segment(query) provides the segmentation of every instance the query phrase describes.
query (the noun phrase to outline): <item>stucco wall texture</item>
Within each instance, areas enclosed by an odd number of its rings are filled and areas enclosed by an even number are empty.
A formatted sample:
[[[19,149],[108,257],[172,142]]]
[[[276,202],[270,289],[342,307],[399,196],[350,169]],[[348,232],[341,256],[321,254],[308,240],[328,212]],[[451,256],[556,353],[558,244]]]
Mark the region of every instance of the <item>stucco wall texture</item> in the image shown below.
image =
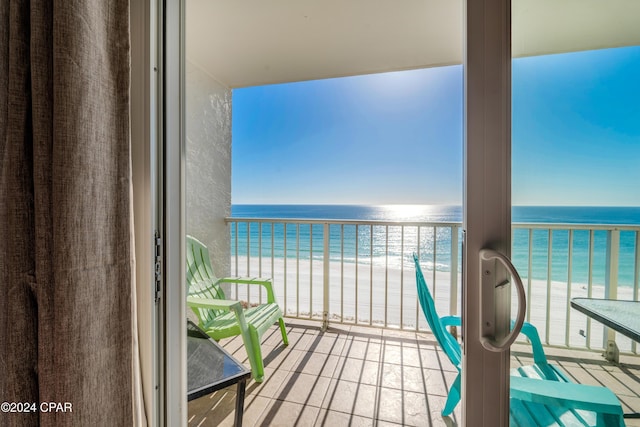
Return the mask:
[[[228,276],[230,272],[230,248],[229,233],[223,218],[231,215],[231,139],[232,101],[231,90],[222,85],[196,65],[187,60],[186,65],[186,232],[201,241],[209,248],[215,273],[219,277]]]

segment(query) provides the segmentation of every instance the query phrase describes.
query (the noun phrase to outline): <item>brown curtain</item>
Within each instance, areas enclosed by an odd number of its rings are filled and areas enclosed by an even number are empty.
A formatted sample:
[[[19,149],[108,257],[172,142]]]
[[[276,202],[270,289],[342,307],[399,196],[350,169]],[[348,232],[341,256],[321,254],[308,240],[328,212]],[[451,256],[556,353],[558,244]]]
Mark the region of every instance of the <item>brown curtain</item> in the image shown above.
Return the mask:
[[[0,413],[0,426],[133,425],[137,408],[134,397],[134,350],[133,251],[131,239],[129,116],[129,0],[50,1],[4,0],[0,2],[0,402],[69,403],[73,412]]]

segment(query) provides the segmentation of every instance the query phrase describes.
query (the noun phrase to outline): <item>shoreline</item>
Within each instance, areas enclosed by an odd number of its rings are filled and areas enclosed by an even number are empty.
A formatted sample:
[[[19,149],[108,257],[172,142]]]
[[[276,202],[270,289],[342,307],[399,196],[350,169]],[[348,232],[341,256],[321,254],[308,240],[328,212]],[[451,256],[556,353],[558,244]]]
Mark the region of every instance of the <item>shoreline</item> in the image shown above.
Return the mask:
[[[361,266],[368,266],[372,264],[378,267],[386,267],[392,269],[400,269],[401,265],[408,265],[414,263],[395,252],[387,256],[374,254],[372,263],[368,255],[363,255],[357,259],[350,253],[342,259],[345,265],[357,264]],[[619,259],[618,279],[619,287],[633,287],[635,273],[634,266],[635,254],[632,259]],[[573,279],[572,283],[585,285],[588,280],[589,269],[585,259],[573,253],[571,274]],[[444,273],[449,274],[449,268],[451,261],[449,252],[445,250],[438,252],[436,259],[426,258],[420,262],[424,271],[431,268],[435,264],[437,270]],[[532,280],[546,282],[548,262],[543,256],[534,256],[532,270]],[[557,249],[554,253],[554,260],[552,274],[552,281],[565,282],[568,276],[567,253],[562,254],[563,262],[556,264],[555,255],[556,257]],[[594,262],[592,266],[592,282],[596,283],[604,281],[606,274],[606,267],[605,262]],[[302,263],[310,263],[308,252],[286,256],[282,253],[274,253],[274,259],[286,260],[289,264],[298,260]],[[516,253],[512,261],[519,269],[517,270],[526,272],[528,259]],[[319,253],[314,251],[313,261],[323,262],[323,257],[321,249]],[[340,263],[341,258],[331,252],[330,263]],[[263,256],[263,263],[268,263],[271,258],[270,256]],[[246,260],[246,254],[238,254],[239,259]],[[458,274],[461,268],[459,258],[458,263]],[[251,259],[257,259],[258,255],[251,255]],[[408,255],[411,251],[406,251],[404,257]],[[231,255],[232,262],[235,255]],[[246,261],[241,261],[245,265]]]

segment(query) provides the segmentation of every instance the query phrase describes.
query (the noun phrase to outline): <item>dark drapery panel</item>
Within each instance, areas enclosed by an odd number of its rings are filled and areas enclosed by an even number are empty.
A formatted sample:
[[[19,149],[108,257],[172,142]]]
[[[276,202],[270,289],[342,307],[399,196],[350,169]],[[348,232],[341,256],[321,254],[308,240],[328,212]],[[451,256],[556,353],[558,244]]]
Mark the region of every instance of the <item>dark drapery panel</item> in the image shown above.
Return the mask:
[[[0,105],[0,234],[0,370],[5,374],[0,376],[0,402],[38,401],[37,368],[37,312],[35,291],[34,222],[33,158],[32,141],[29,52],[29,27],[22,23],[29,20],[29,8],[3,0],[0,4],[1,23],[0,48],[0,94],[2,98]],[[34,414],[12,414],[0,413],[0,425],[32,425]]]
[[[0,425],[132,425],[134,412],[132,358],[133,261],[131,235],[129,128],[129,0],[64,1],[13,0],[0,2],[0,373],[0,401],[70,403],[73,412],[54,411],[17,414],[0,413]]]

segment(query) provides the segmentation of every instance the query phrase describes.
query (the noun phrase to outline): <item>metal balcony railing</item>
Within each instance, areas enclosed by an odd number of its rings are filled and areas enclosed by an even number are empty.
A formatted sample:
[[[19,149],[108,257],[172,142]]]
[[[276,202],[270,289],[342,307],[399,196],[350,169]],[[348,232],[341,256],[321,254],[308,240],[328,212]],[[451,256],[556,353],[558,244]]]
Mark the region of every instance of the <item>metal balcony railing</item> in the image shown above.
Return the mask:
[[[326,325],[331,322],[416,330],[428,330],[417,301],[412,253],[418,253],[440,315],[460,314],[462,224],[454,223],[242,218],[227,218],[231,242],[231,275],[272,277],[277,297],[287,316],[321,320]],[[575,348],[601,349],[611,332],[570,308],[570,298],[581,296],[638,300],[640,268],[640,226],[623,226],[556,224],[513,224],[512,259],[527,287],[527,320],[535,324],[547,345]],[[230,291],[234,297],[253,303],[263,300],[261,292],[235,285]],[[636,344],[619,335],[616,340],[621,351],[637,353]]]

